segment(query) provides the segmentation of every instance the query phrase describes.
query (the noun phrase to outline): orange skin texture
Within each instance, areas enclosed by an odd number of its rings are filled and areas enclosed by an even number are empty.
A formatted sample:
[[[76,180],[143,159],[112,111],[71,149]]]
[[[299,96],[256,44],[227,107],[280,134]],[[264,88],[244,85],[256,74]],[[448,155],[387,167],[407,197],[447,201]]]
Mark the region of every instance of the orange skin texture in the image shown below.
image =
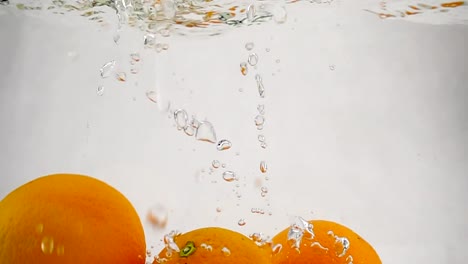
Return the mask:
[[[87,176],[68,174],[56,174],[39,178],[23,185],[6,196],[0,203],[0,263],[18,264],[23,263],[49,264],[92,263],[114,263],[145,264],[146,244],[142,225],[136,211],[127,199],[117,190],[103,182]]]
[[[352,262],[354,264],[380,264],[382,263],[378,255],[371,245],[349,228],[330,221],[320,220],[313,220],[308,222],[313,224],[313,231],[315,236],[312,240],[310,235],[306,231],[301,241],[299,251],[293,247],[293,241],[287,241],[289,228],[282,231],[273,238],[273,243],[282,245],[281,251],[272,255],[272,264],[347,264]],[[350,241],[349,248],[343,256],[338,256],[343,253],[343,247],[341,243],[336,243],[336,239],[334,235],[346,238]],[[332,230],[334,236],[327,233]]]
[[[174,241],[181,251],[188,241],[192,241],[196,248],[195,252],[187,257],[181,257],[178,252],[172,252],[169,258],[166,254],[168,249],[163,249],[158,256],[160,260],[155,260],[153,264],[165,263],[168,264],[241,264],[257,264],[270,263],[270,249],[266,247],[259,247],[249,238],[239,233],[226,229],[215,227],[208,227],[191,231],[175,237]],[[228,249],[230,253],[226,255],[222,250],[224,247]],[[201,245],[211,246],[211,250]]]

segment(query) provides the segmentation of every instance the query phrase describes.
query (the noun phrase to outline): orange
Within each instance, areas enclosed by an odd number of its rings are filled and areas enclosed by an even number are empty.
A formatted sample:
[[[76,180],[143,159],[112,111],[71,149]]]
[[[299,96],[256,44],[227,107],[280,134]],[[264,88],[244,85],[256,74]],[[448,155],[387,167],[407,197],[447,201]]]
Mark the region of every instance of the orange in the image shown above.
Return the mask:
[[[297,229],[295,234],[303,233],[302,239],[292,239],[288,240],[288,234],[293,227],[284,230],[277,234],[273,239],[273,243],[278,245],[278,251],[273,252],[272,259],[272,264],[327,264],[331,263],[338,264],[382,264],[381,260],[372,246],[352,230],[340,224],[323,220],[318,220],[306,221],[301,219],[305,225],[309,224],[309,230],[313,232],[308,232],[307,228]]]
[[[250,264],[248,263],[257,264],[270,263],[270,249],[266,247],[260,247],[251,239],[239,233],[226,229],[215,227],[208,227],[191,231],[183,234],[175,235],[173,234],[165,237],[166,248],[162,250],[156,258],[153,264],[157,264],[161,263],[172,264],[176,263],[183,264]],[[174,247],[172,243],[177,245],[179,252]]]
[[[98,263],[114,263],[141,264],[145,263],[145,254],[146,248],[143,227],[136,212],[128,200],[119,192],[112,187],[101,181],[87,176],[66,174],[57,174],[39,178],[23,185],[6,196],[0,203],[0,263],[16,264],[31,263],[41,264]]]

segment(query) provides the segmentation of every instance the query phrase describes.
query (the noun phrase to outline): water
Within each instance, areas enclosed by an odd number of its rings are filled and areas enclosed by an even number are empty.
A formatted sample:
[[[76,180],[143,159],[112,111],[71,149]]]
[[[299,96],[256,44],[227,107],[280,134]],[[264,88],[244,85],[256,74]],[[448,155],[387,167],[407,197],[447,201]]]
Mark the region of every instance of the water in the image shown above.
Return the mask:
[[[314,218],[333,219],[347,224],[362,223],[354,229],[376,239],[394,241],[404,238],[406,246],[419,245],[421,240],[432,241],[431,226],[444,224],[447,233],[456,234],[464,227],[460,221],[443,222],[463,218],[462,210],[448,210],[445,204],[464,209],[464,173],[467,169],[465,127],[466,69],[467,3],[431,1],[183,1],[98,1],[64,1],[36,2],[19,0],[1,3],[0,27],[4,77],[0,82],[2,88],[0,120],[4,127],[1,175],[18,175],[0,180],[0,199],[15,186],[25,182],[20,164],[28,164],[28,175],[38,175],[45,170],[87,171],[115,186],[135,204],[147,233],[147,246],[154,246],[154,253],[167,246],[175,253],[170,236],[164,245],[160,240],[173,227],[185,232],[203,226],[222,226],[244,233],[252,230],[272,236],[289,225],[289,237],[296,243],[313,237],[313,228],[305,221]],[[380,246],[384,262],[403,262],[408,259],[428,263],[456,263],[457,252],[462,252],[466,239],[456,236],[443,236],[430,246],[431,259],[416,255],[409,256],[402,245],[396,247],[397,255]],[[66,255],[69,249],[43,227],[36,245],[39,252],[52,255]],[[347,263],[357,263],[359,259],[348,254],[354,245],[337,233],[333,251]],[[396,234],[389,229],[373,229],[374,223],[386,223],[389,212],[406,223],[393,223],[396,229],[409,228],[420,235],[415,237]],[[288,223],[287,216],[302,213],[304,218]],[[270,245],[275,254],[285,245]],[[197,249],[211,250],[208,241]],[[246,217],[247,225],[239,225],[239,217]],[[164,204],[163,211],[152,208],[156,204]],[[441,201],[428,207],[427,199]],[[204,168],[201,178],[192,177]],[[320,243],[312,245],[325,253]],[[425,212],[424,217],[417,216],[414,211]],[[394,197],[390,205],[384,197]],[[388,163],[393,169],[389,180]],[[442,176],[451,174],[450,182]],[[407,201],[413,201],[411,211]]]

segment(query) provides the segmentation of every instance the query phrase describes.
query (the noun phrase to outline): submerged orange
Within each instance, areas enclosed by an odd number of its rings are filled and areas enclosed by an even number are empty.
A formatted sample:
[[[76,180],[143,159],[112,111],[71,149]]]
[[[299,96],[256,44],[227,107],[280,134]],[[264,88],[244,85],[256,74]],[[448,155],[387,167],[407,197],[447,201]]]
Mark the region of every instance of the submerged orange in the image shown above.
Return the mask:
[[[165,237],[166,248],[161,251],[152,264],[164,263],[169,264],[221,264],[257,264],[270,263],[270,252],[269,248],[259,246],[251,239],[237,232],[222,228],[214,227],[209,227],[194,230],[180,235],[174,234]]]
[[[51,264],[88,263],[123,263],[140,264],[145,263],[145,254],[146,248],[143,227],[135,210],[128,200],[118,191],[104,182],[87,176],[70,174],[57,174],[42,177],[25,184],[7,195],[0,203],[0,263],[18,264],[23,263]]]
[[[304,224],[309,224],[305,230],[288,228],[280,232],[273,239],[273,243],[282,248],[272,254],[272,264],[327,264],[331,263],[340,264],[380,264],[382,263],[378,255],[371,245],[349,228],[334,222],[322,220],[313,220],[308,222],[304,220]]]

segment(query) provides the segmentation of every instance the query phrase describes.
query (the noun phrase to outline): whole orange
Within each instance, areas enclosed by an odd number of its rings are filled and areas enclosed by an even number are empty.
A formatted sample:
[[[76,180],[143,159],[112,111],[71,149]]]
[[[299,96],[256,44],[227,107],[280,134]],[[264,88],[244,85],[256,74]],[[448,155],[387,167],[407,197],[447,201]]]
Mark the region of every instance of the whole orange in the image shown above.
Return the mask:
[[[377,253],[370,244],[352,230],[340,224],[329,221],[319,220],[306,221],[302,219],[303,225],[307,227],[302,229],[292,226],[282,231],[273,238],[273,243],[276,244],[276,249],[272,255],[272,264],[327,264],[331,263],[340,264],[380,264],[382,263]]]
[[[146,248],[143,228],[138,215],[129,201],[118,191],[104,182],[87,176],[68,174],[56,174],[39,178],[21,186],[6,196],[0,203],[0,263],[16,264],[31,263],[41,264],[98,263],[117,263],[140,264],[145,263],[145,254]]]
[[[191,231],[183,234],[170,236],[165,236],[166,248],[162,250],[156,258],[153,264],[163,263],[170,264],[249,264],[270,264],[270,248],[259,246],[251,239],[237,232],[222,228],[216,227],[208,227]]]

